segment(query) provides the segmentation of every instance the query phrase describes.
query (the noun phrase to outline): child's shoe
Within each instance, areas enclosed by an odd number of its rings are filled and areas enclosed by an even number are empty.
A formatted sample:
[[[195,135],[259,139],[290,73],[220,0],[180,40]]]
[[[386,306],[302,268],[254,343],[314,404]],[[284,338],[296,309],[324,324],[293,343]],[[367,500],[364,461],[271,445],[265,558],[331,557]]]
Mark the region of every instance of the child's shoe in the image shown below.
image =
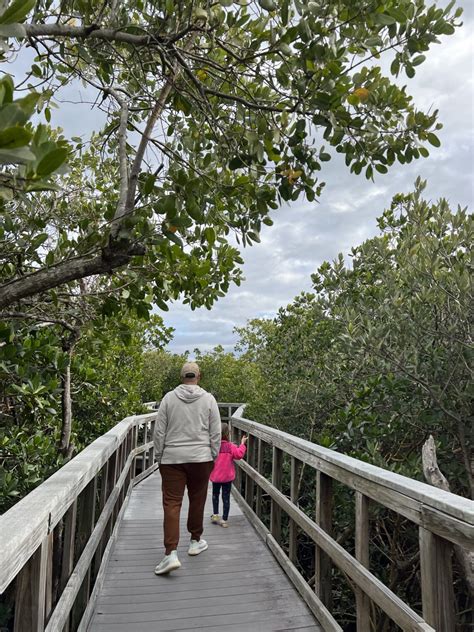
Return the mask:
[[[228,528],[228,526],[229,526],[227,521],[225,520],[221,520],[220,522],[220,526],[224,528]]]
[[[211,515],[211,523],[213,524],[217,524],[217,525],[221,524],[221,519],[219,515],[215,514]]]

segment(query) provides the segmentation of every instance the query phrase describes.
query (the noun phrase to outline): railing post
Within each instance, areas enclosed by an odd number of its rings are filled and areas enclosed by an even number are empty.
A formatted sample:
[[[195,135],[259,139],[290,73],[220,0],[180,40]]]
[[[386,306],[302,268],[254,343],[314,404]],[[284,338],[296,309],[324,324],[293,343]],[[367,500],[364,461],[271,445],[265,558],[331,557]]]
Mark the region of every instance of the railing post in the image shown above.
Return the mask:
[[[281,490],[282,484],[283,456],[283,451],[273,445],[272,477],[272,484],[279,490]],[[281,522],[282,512],[280,507],[272,498],[271,503],[271,517],[270,521],[271,527],[271,534],[279,544],[281,541]]]
[[[235,485],[240,495],[242,491],[242,472],[241,468],[237,465],[236,470]],[[233,427],[232,431],[233,437],[233,443],[240,444],[242,433],[239,428]]]
[[[62,557],[60,583],[60,588],[59,593],[62,593],[71,575],[74,565],[75,535],[76,531],[77,509],[77,498],[66,512],[64,520],[64,531],[62,553]],[[62,632],[69,632],[69,622],[64,628]]]
[[[94,528],[95,514],[95,503],[97,488],[97,477],[95,476],[85,488],[79,497],[78,508],[78,524],[77,528],[78,548],[78,556],[79,558]],[[79,624],[89,599],[90,577],[90,568],[89,568],[77,596],[71,612],[71,621],[72,629],[76,630]]]
[[[48,563],[53,540],[53,533],[50,533],[34,553],[19,574],[16,580],[15,612],[14,621],[14,632],[43,632],[45,625],[45,618],[47,575]]]
[[[156,418],[154,418],[151,423],[150,433],[151,435],[149,440],[154,441],[155,430],[156,424]],[[154,465],[155,459],[155,450],[154,445],[153,445],[150,450],[150,466]]]
[[[147,468],[147,451],[145,450],[142,454],[142,472],[144,472]],[[148,440],[148,422],[145,422],[144,427],[143,441],[143,445],[145,446]]]
[[[262,439],[259,438],[257,445],[257,463],[256,468],[259,474],[263,474],[264,452],[264,445]],[[257,516],[261,519],[263,514],[262,501],[262,491],[261,487],[257,484],[256,495],[256,512]]]
[[[248,506],[253,509],[253,500],[254,494],[255,484],[251,477],[247,474],[246,478],[245,499]],[[248,436],[247,451],[247,461],[250,466],[255,469],[255,437],[249,434]]]
[[[297,505],[299,489],[299,477],[301,466],[301,461],[292,456],[291,459],[291,472],[290,495],[290,500],[296,505]],[[294,563],[297,561],[297,527],[293,519],[290,518],[289,525],[289,560]]]
[[[369,568],[369,498],[357,491],[355,493],[355,555],[357,560],[367,568]],[[357,628],[357,632],[370,632],[371,628],[370,619],[370,601],[367,595],[360,589],[356,589]]]
[[[447,632],[454,632],[455,628],[454,597],[452,571],[452,545],[442,538],[420,526],[419,530],[421,577],[422,601],[423,619],[438,631]]]
[[[138,425],[133,426],[132,439],[132,444],[131,449],[132,451],[137,447],[138,443]],[[132,472],[132,480],[135,478],[136,474],[136,468],[137,456],[135,456],[133,460],[133,462],[131,466]]]
[[[332,528],[332,478],[317,470],[316,477],[316,523],[327,533],[331,536]],[[316,593],[328,610],[331,610],[332,602],[331,577],[331,562],[329,557],[316,545],[315,566],[315,589]]]

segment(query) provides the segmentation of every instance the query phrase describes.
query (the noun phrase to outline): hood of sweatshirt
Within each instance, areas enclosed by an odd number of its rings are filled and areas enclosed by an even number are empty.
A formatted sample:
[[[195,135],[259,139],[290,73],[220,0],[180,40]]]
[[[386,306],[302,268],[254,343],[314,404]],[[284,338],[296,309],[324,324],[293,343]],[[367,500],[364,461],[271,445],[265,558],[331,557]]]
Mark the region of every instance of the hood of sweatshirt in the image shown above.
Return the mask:
[[[199,386],[194,384],[182,384],[177,387],[173,391],[180,400],[186,403],[191,403],[197,400],[207,392]]]

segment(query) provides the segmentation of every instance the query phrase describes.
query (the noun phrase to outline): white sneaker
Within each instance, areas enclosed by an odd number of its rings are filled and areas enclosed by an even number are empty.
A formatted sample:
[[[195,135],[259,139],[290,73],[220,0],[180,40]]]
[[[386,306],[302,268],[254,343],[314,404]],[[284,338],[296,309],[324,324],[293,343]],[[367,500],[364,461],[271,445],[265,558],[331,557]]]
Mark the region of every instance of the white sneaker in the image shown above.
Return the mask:
[[[165,555],[161,562],[156,566],[155,570],[155,574],[158,575],[165,574],[169,572],[177,569],[181,567],[181,564],[177,556],[177,551],[175,550],[168,555]]]
[[[188,550],[188,554],[193,556],[198,555],[202,552],[208,549],[208,545],[206,541],[202,539],[198,540],[200,541],[192,540],[191,541]]]

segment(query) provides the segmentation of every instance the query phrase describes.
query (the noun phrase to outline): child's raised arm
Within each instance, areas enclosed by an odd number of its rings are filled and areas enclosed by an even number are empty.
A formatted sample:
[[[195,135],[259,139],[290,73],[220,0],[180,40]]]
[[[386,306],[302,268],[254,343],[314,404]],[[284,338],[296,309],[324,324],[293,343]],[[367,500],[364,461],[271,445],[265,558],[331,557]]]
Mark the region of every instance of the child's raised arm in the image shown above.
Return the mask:
[[[246,443],[247,437],[243,437],[240,446],[236,446],[235,444],[231,443],[232,457],[234,460],[238,460],[242,459],[246,452]]]

